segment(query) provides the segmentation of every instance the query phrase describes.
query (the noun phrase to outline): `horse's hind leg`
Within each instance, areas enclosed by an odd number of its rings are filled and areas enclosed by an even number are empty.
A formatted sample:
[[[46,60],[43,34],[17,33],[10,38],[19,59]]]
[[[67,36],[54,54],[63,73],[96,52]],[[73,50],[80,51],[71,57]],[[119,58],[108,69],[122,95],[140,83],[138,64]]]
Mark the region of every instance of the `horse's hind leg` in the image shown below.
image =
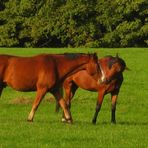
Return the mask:
[[[116,121],[115,115],[116,109],[116,105],[119,91],[115,91],[111,93],[112,106],[111,109],[111,123],[114,123],[115,125]]]
[[[65,98],[64,98],[67,104],[68,101],[66,100],[69,100],[69,96],[71,89],[71,81],[70,83],[67,79],[65,82],[64,80],[63,86],[65,93]],[[60,108],[60,105],[58,101],[56,101],[56,107],[55,112],[58,112]],[[63,93],[62,92],[62,94],[63,94]]]
[[[96,124],[98,114],[101,108],[104,96],[104,90],[100,90],[102,91],[98,91],[98,99],[96,105],[96,109],[92,122],[94,124]]]
[[[69,110],[71,106],[71,101],[78,87],[77,86],[77,85],[72,82],[66,82],[65,84],[65,81],[63,86],[65,91],[65,95],[64,99],[65,99],[67,106],[68,104]],[[58,102],[57,100],[56,102],[56,107],[55,112],[58,112],[60,107],[59,103]]]
[[[53,93],[58,102],[63,110],[64,114],[64,116],[66,120],[68,123],[72,123],[72,119],[70,111],[65,101],[62,97],[62,95],[60,91],[57,91]]]
[[[28,121],[33,121],[33,119],[35,112],[37,109],[40,103],[47,91],[47,89],[45,88],[41,88],[37,90],[37,95],[33,103],[31,111],[28,117]]]

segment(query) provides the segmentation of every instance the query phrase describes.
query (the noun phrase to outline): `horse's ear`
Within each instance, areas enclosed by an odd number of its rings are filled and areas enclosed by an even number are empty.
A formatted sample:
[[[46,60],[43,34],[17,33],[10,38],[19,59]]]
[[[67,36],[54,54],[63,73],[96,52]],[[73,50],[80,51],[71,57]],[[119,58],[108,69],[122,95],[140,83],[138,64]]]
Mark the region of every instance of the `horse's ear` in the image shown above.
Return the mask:
[[[119,58],[119,54],[117,52],[116,54],[116,58]]]

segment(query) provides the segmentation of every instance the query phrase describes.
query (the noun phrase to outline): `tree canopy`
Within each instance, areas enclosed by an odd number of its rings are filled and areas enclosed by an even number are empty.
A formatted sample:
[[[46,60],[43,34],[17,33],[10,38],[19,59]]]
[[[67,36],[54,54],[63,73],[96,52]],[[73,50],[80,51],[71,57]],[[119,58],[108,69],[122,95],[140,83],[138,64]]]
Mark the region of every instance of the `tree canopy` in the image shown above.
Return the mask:
[[[0,46],[3,47],[146,47],[148,44],[148,0],[0,0]]]

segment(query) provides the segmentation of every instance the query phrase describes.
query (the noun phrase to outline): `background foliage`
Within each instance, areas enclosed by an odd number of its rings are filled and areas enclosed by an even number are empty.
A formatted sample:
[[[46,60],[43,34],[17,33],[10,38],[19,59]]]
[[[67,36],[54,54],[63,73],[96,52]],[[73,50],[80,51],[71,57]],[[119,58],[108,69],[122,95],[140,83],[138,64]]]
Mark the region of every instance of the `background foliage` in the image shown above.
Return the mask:
[[[0,0],[0,46],[3,47],[78,47],[82,46],[89,47],[146,47],[148,44],[148,10],[147,8],[148,4],[147,0],[104,0],[38,0]]]

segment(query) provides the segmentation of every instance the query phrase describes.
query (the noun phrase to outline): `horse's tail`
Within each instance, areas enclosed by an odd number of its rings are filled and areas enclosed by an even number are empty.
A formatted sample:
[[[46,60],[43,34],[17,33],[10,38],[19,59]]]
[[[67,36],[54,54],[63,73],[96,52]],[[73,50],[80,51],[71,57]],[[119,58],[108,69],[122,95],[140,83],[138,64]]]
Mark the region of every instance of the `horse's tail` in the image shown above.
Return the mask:
[[[60,109],[60,105],[56,99],[56,101],[55,112],[58,113]]]

